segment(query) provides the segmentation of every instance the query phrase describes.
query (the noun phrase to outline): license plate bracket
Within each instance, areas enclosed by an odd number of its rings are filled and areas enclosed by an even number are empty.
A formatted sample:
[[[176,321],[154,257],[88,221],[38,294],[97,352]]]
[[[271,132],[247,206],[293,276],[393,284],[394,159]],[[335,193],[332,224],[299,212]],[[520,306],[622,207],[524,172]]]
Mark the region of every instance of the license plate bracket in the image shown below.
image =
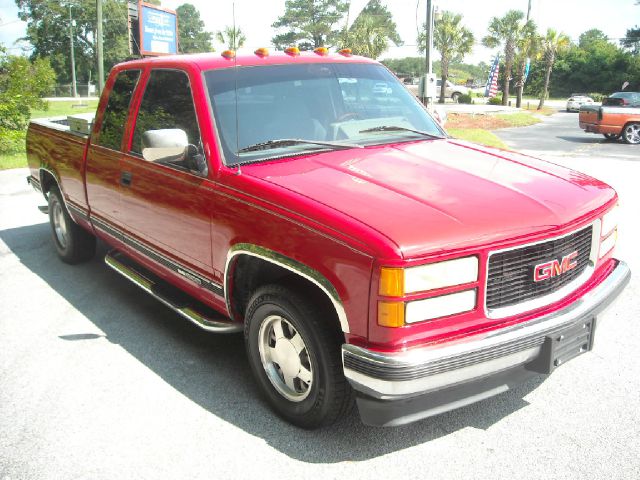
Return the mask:
[[[541,349],[541,351],[537,359],[527,365],[528,369],[534,371],[545,374],[550,374],[557,368],[572,359],[592,349],[595,331],[596,319],[594,316],[580,321],[560,331],[546,337]]]

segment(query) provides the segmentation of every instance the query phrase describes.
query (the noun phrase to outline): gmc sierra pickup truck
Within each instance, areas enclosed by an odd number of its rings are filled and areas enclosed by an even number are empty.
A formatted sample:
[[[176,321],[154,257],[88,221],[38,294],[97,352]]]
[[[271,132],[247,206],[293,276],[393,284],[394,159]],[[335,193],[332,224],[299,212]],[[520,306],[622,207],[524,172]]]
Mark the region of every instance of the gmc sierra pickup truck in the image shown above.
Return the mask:
[[[612,256],[617,237],[616,194],[608,185],[583,174],[512,152],[486,148],[450,138],[408,90],[385,67],[372,60],[321,49],[301,53],[294,48],[271,54],[264,49],[238,57],[233,52],[140,59],[116,65],[110,74],[88,135],[61,117],[31,122],[27,136],[29,182],[46,197],[54,247],[62,260],[71,264],[93,258],[97,237],[113,248],[104,259],[107,265],[187,319],[211,332],[243,332],[250,366],[265,399],[281,417],[308,429],[330,424],[356,404],[363,422],[373,425],[399,425],[488,398],[533,375],[548,374],[568,360],[591,349],[601,312],[622,290],[631,276],[626,264]]]

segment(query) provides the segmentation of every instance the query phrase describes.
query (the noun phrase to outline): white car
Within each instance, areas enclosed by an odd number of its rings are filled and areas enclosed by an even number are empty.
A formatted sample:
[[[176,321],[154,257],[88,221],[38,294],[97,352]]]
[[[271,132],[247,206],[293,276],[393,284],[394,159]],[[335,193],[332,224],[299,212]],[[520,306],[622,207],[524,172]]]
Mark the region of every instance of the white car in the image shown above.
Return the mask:
[[[455,85],[447,79],[445,89],[445,97],[450,97],[456,104],[460,96],[464,94],[468,95],[470,90],[466,87],[461,85]],[[441,83],[441,79],[437,79],[436,84],[436,92],[437,90],[436,98],[440,98]]]
[[[586,105],[593,104],[593,99],[583,94],[573,94],[567,101],[566,107],[566,111],[569,112],[574,111],[579,112],[581,106]]]

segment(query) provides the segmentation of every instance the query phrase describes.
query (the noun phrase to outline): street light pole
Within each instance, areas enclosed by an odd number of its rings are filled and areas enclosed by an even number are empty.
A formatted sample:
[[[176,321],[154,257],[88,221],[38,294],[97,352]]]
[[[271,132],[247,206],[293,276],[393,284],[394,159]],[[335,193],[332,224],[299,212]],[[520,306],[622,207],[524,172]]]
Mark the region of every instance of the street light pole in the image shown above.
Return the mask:
[[[103,44],[102,21],[102,0],[96,0],[97,13],[96,44],[97,53],[98,73],[98,95],[100,95],[104,87],[104,77],[103,54]]]
[[[77,93],[76,75],[75,68],[74,43],[73,38],[73,32],[74,20],[72,19],[71,4],[69,4],[69,22],[70,20],[69,29],[70,42],[71,60],[71,64],[72,86],[72,93],[74,98],[78,96]]]

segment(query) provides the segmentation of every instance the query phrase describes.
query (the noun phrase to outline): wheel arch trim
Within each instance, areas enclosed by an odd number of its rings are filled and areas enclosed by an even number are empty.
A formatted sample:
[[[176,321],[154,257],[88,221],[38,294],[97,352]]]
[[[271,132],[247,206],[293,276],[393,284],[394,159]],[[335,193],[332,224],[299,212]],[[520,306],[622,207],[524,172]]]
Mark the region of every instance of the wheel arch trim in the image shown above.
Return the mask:
[[[233,313],[230,291],[231,293],[230,282],[233,262],[238,256],[245,255],[255,257],[278,266],[304,278],[317,286],[328,297],[336,312],[341,328],[344,333],[349,333],[349,326],[346,314],[341,300],[337,291],[331,282],[319,272],[298,261],[274,251],[254,244],[244,243],[240,243],[233,246],[228,252],[225,266],[224,279],[224,290],[225,300],[229,314]]]

